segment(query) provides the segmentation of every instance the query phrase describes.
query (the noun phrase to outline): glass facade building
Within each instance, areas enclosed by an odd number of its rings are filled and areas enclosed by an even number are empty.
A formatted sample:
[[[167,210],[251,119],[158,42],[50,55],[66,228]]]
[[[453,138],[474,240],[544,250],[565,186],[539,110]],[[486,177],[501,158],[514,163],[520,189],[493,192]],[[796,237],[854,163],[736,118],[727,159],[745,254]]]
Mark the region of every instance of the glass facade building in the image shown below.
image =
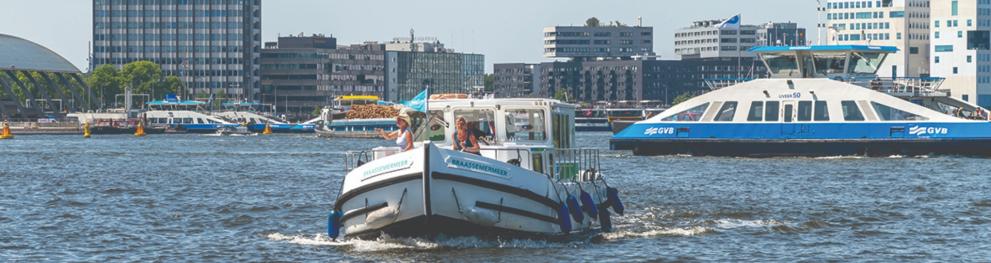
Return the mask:
[[[261,0],[93,0],[93,56],[91,63],[93,67],[106,64],[120,66],[134,61],[147,60],[161,65],[163,73],[180,77],[186,87],[180,94],[203,97],[213,94],[223,93],[230,97],[253,98],[259,87],[259,62],[261,46]]]
[[[386,51],[386,89],[385,98],[392,101],[401,101],[408,100],[414,97],[426,87],[430,86],[432,94],[447,93],[459,93],[472,94],[484,88],[484,56],[480,54],[475,54],[448,52],[424,52]]]

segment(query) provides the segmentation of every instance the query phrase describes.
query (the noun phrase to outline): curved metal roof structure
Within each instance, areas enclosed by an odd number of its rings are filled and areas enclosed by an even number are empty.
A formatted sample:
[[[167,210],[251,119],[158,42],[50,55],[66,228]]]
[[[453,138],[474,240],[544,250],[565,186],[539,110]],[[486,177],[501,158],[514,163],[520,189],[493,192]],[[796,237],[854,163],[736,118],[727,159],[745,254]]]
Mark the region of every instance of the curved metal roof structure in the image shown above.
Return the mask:
[[[18,70],[69,73],[80,73],[80,70],[63,57],[51,50],[43,46],[25,39],[5,34],[0,34],[0,70]]]

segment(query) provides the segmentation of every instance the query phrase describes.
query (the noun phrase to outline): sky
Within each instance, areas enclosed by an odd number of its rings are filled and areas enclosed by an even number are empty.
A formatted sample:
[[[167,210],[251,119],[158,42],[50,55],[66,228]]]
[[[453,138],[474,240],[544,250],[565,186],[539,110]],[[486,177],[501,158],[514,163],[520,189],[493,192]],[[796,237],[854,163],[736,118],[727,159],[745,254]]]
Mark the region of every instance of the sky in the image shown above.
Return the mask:
[[[688,26],[692,21],[706,19],[723,19],[742,13],[742,24],[792,21],[807,29],[809,41],[815,41],[816,0],[501,0],[432,0],[410,1],[386,0],[262,0],[262,26],[263,42],[275,41],[279,35],[301,34],[323,34],[336,36],[339,44],[361,43],[365,41],[388,41],[395,37],[407,37],[411,28],[415,30],[417,36],[434,37],[457,51],[485,54],[486,72],[491,72],[493,63],[534,62],[550,61],[543,57],[542,27],[558,25],[581,25],[589,17],[597,17],[601,22],[616,21],[634,25],[636,17],[642,17],[644,26],[654,26],[654,51],[666,59],[678,59],[673,53],[673,34],[679,28]],[[43,45],[59,53],[82,70],[87,71],[88,45],[92,38],[92,0],[1,0],[3,7],[0,11],[0,33],[21,37]]]

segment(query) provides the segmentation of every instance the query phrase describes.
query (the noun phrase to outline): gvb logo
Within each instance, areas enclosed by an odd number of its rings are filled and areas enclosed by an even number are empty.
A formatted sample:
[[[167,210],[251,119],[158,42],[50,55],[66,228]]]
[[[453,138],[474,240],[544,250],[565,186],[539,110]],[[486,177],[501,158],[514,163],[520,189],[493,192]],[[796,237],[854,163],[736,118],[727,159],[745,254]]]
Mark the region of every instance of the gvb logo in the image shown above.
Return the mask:
[[[944,135],[948,134],[949,130],[944,127],[930,127],[918,126],[914,126],[909,129],[909,134],[912,135],[922,136],[925,135]]]
[[[665,135],[672,135],[675,133],[675,129],[672,127],[652,127],[650,128],[649,128],[644,131],[644,135],[656,135],[660,134]]]

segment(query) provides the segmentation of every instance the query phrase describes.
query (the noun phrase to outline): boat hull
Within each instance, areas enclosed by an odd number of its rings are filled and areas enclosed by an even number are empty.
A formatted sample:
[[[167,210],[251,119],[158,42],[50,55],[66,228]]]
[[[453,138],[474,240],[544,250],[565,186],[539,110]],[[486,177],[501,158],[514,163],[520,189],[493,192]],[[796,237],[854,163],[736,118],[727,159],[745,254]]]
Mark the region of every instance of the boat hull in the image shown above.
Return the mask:
[[[786,157],[795,156],[812,157],[835,156],[869,156],[876,157],[899,156],[948,155],[977,156],[991,156],[991,139],[963,140],[725,140],[713,139],[691,140],[655,140],[633,139],[611,139],[611,147],[615,150],[632,150],[635,155],[676,155],[681,154],[697,156],[729,156],[752,157]]]
[[[335,210],[344,213],[340,220],[345,237],[374,238],[380,235],[430,237],[439,235],[476,236],[482,237],[569,238],[597,232],[599,223],[596,218],[587,215],[580,222],[570,217],[566,218],[574,229],[564,232],[557,212],[568,192],[578,194],[578,184],[566,185],[549,180],[546,176],[488,158],[438,148],[431,143],[424,147],[375,160],[352,170],[345,179],[341,194],[335,202]],[[592,192],[592,201],[598,206],[604,206],[605,185],[586,182],[581,187]]]

